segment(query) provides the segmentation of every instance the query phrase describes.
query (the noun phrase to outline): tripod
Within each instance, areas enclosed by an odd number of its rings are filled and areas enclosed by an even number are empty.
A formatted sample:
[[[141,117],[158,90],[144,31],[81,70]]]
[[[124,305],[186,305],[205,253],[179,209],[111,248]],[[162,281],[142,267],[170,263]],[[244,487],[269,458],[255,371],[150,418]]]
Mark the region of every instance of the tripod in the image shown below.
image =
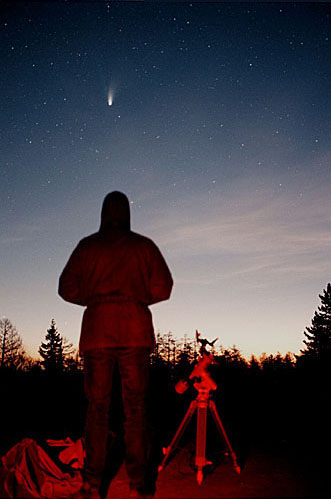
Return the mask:
[[[182,421],[169,446],[163,449],[164,457],[159,467],[159,471],[163,470],[168,459],[172,451],[178,443],[194,413],[197,409],[197,424],[196,447],[195,463],[197,470],[197,481],[200,486],[203,479],[203,468],[213,463],[206,460],[206,438],[207,412],[209,408],[215,422],[216,426],[220,433],[232,458],[235,471],[240,475],[240,468],[237,462],[236,455],[232,447],[216,408],[214,401],[210,397],[210,392],[216,390],[217,386],[207,372],[206,367],[214,360],[213,356],[204,350],[202,358],[192,372],[190,378],[195,378],[199,379],[193,385],[198,392],[196,399],[191,402],[187,412]],[[177,391],[183,392],[183,386],[186,382],[181,381]]]

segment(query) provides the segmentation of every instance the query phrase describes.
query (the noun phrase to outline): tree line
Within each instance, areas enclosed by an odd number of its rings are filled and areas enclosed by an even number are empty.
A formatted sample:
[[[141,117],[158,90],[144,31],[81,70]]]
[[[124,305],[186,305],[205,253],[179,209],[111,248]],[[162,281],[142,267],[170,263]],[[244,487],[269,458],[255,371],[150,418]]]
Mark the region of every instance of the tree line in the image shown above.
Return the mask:
[[[249,360],[245,359],[238,348],[234,345],[227,349],[221,345],[216,348],[214,344],[210,351],[221,365],[226,366],[235,365],[243,369],[260,370],[265,371],[291,369],[295,367],[313,367],[319,371],[325,372],[329,369],[331,358],[331,285],[330,282],[319,296],[321,304],[315,312],[310,325],[304,332],[304,347],[297,356],[290,352],[284,355],[264,353],[258,357],[252,355]],[[38,351],[41,360],[34,359],[26,353],[22,339],[16,328],[8,318],[4,317],[0,321],[0,369],[4,369],[28,371],[32,369],[54,374],[75,371],[81,371],[83,367],[83,361],[78,352],[68,340],[62,336],[58,330],[54,319],[52,319],[44,340],[40,345]],[[151,367],[163,367],[175,372],[188,370],[194,363],[199,355],[199,345],[196,338],[190,338],[186,333],[182,339],[177,338],[170,332],[163,335],[159,331],[156,335],[156,342],[154,350],[151,355]]]
[[[78,352],[68,340],[61,335],[57,328],[55,320],[51,320],[50,326],[45,335],[45,339],[40,345],[38,349],[40,360],[33,358],[26,353],[22,340],[16,328],[7,317],[0,320],[0,354],[1,358],[0,365],[1,369],[9,369],[13,371],[27,371],[31,370],[54,374],[66,373],[75,370],[81,371],[83,367],[83,360]],[[155,349],[151,354],[150,362],[152,367],[162,367],[174,370],[178,370],[191,367],[199,356],[200,347],[195,338],[190,338],[186,333],[182,339],[176,338],[170,330],[167,334],[156,333]],[[273,355],[264,353],[258,357],[252,355],[249,361],[245,359],[236,345],[225,349],[221,344],[218,348],[214,346],[209,350],[219,362],[221,357],[226,364],[233,363],[244,367],[261,368],[267,365],[294,365],[297,357],[290,352],[284,355],[279,354]]]

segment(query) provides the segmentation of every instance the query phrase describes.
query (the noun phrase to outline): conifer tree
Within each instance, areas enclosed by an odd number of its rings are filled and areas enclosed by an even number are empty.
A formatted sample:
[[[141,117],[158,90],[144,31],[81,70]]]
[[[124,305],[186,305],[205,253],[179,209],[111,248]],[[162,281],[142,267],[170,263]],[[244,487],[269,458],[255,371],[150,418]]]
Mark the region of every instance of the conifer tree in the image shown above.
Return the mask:
[[[155,346],[153,351],[152,351],[150,359],[151,359],[151,365],[155,367],[165,366],[165,347],[164,343],[165,343],[164,339],[160,332],[157,332],[155,339]]]
[[[310,327],[307,327],[304,333],[306,340],[302,340],[306,346],[305,350],[301,350],[302,355],[307,359],[317,360],[325,364],[331,361],[331,284],[328,282],[326,289],[319,296],[321,303],[314,315]]]
[[[176,341],[173,336],[173,334],[170,330],[166,335],[165,337],[164,346],[165,352],[165,356],[168,366],[170,367],[171,365],[174,366],[176,362]]]
[[[45,338],[46,341],[41,344],[38,351],[43,360],[41,363],[46,371],[49,373],[55,373],[64,372],[66,365],[66,359],[73,353],[72,344],[68,344],[66,340],[61,336],[56,327],[57,326],[53,318],[51,321],[50,327],[47,331]]]
[[[189,375],[192,369],[193,356],[193,352],[192,341],[189,339],[187,334],[185,332],[183,340],[177,345],[176,371],[176,377],[183,377]]]
[[[249,369],[252,375],[258,375],[261,371],[260,363],[259,362],[256,358],[255,355],[251,355],[249,362]]]
[[[193,352],[192,341],[189,339],[187,334],[185,333],[182,341],[178,347],[177,348],[179,351],[177,358],[177,361],[182,364],[188,364],[190,365],[193,359]]]

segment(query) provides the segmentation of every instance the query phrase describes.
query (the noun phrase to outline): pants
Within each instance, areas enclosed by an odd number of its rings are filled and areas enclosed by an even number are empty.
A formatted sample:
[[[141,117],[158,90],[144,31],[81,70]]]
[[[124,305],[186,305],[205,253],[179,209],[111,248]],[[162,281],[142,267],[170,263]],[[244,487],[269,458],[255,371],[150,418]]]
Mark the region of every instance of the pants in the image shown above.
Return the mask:
[[[125,460],[131,488],[139,488],[143,487],[146,471],[149,449],[146,414],[146,398],[148,382],[149,362],[149,349],[142,347],[130,347],[126,348],[107,348],[88,351],[84,354],[84,386],[88,404],[85,427],[86,457],[86,480],[95,486],[100,486],[103,471],[105,464],[107,447],[109,414],[113,373],[115,364],[118,363],[121,380],[123,405],[125,418],[124,427],[124,436],[126,452]]]

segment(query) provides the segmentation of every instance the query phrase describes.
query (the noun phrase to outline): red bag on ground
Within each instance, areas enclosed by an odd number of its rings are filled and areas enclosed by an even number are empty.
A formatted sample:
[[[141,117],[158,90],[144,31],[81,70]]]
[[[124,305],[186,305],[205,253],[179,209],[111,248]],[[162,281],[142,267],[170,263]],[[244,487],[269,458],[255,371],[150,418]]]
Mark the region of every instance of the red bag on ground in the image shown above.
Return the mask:
[[[80,471],[72,469],[72,473],[66,473],[61,470],[41,447],[32,439],[26,438],[10,449],[1,459],[4,470],[3,474],[4,478],[3,486],[9,498],[28,498],[47,499],[72,498],[81,488],[83,481]],[[78,456],[74,461],[78,460],[83,456]],[[75,444],[77,449],[82,448]]]

